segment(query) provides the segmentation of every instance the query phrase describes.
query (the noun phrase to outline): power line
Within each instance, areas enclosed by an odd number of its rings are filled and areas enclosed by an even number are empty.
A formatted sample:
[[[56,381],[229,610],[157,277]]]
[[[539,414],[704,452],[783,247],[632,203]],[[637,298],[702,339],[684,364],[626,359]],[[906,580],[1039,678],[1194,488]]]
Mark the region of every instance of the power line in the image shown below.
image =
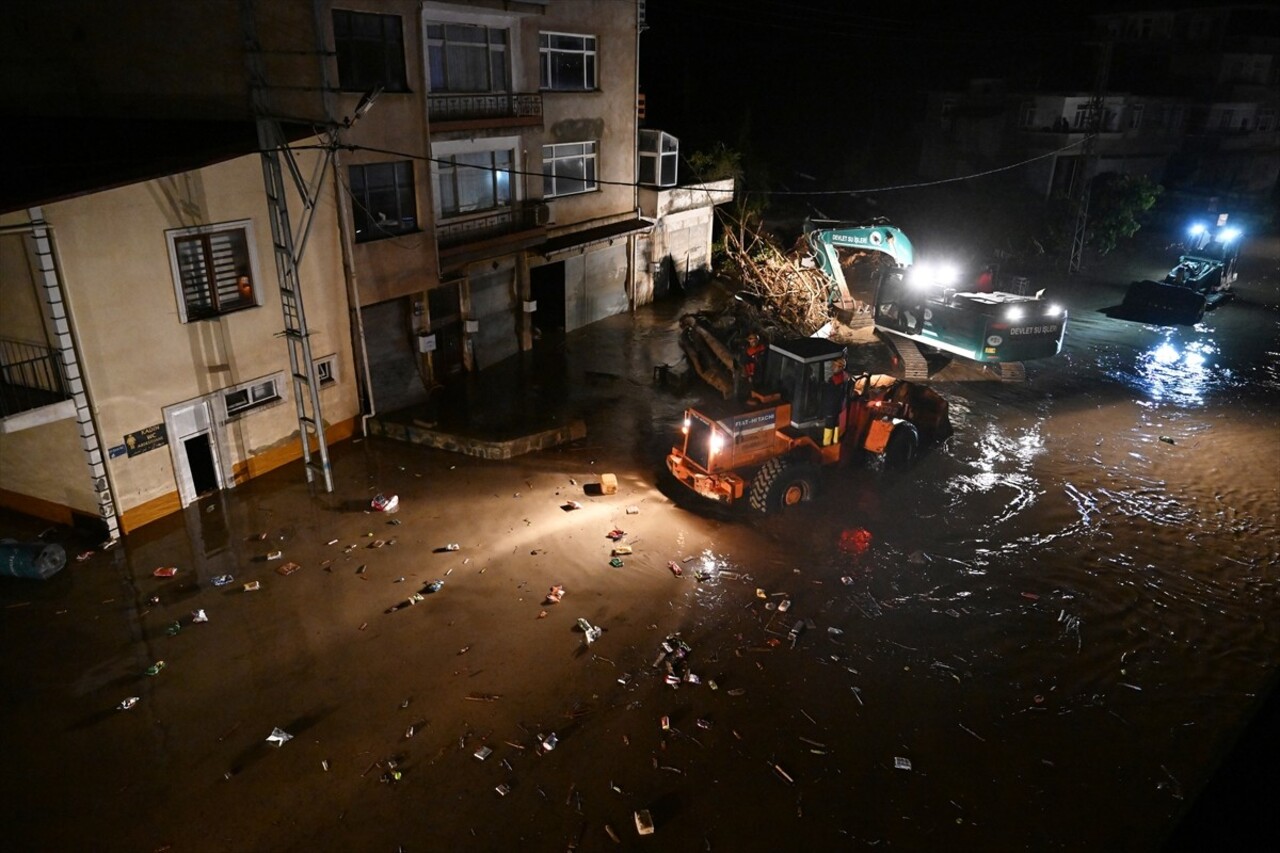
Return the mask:
[[[882,193],[962,182],[1016,169],[1038,161],[1050,158],[1084,145],[1092,136],[1086,138],[1022,161],[971,174],[935,180],[868,188],[826,190],[745,190],[745,194],[768,196],[815,196],[860,195],[874,193]],[[524,177],[552,177],[549,173],[511,169],[457,162],[452,160],[382,148],[352,144],[344,144],[339,147],[346,150],[381,154],[460,168],[467,168],[490,172],[498,172]],[[648,185],[633,181],[606,180],[597,177],[593,184],[634,188]],[[328,146],[297,146],[300,150],[322,148]]]

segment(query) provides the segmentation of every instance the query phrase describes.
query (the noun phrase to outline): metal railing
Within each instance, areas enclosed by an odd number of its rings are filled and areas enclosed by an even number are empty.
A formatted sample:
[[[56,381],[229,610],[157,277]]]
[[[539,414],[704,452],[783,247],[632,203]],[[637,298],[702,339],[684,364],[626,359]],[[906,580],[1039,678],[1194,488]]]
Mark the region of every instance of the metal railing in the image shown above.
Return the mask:
[[[0,338],[0,417],[6,417],[69,399],[60,359],[55,351],[47,346]]]
[[[433,122],[443,122],[501,118],[534,118],[542,116],[542,101],[540,93],[474,93],[470,94],[431,94],[427,96],[429,120]]]
[[[532,229],[541,224],[540,219],[546,216],[545,206],[537,203],[523,203],[516,207],[499,209],[486,214],[456,221],[437,224],[437,244],[443,249],[450,248]]]

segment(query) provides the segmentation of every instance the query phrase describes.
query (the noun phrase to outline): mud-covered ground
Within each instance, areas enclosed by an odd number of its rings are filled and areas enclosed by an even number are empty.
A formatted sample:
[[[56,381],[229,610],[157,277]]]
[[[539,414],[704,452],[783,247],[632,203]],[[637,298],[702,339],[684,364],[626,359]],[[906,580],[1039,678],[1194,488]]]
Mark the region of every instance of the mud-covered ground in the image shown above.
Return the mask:
[[[49,582],[0,582],[7,849],[153,851],[755,849],[1154,849],[1162,846],[1275,677],[1280,449],[1280,248],[1259,239],[1242,265],[1239,298],[1195,327],[1158,327],[1107,318],[1130,278],[1157,277],[1169,261],[1155,244],[1072,279],[1047,273],[1042,282],[1073,311],[1064,354],[1028,367],[1026,383],[983,382],[976,372],[937,384],[951,402],[956,435],[905,477],[850,470],[831,475],[820,502],[768,519],[681,507],[657,474],[683,409],[706,390],[655,387],[653,366],[678,362],[677,318],[686,305],[666,303],[574,333],[557,355],[564,377],[528,374],[528,396],[543,394],[587,420],[588,439],[563,449],[496,463],[373,439],[334,446],[335,493],[312,494],[295,465],[146,527],[107,552],[60,531],[73,559]],[[678,671],[698,678],[668,685],[660,644],[675,633],[692,649]],[[853,354],[855,364],[885,370],[887,353],[875,345]],[[377,492],[400,497],[394,516],[366,511]],[[638,837],[632,813],[649,809],[656,834]],[[8,517],[6,531],[28,537],[43,527]],[[412,606],[396,607],[438,578],[444,585]],[[590,646],[575,623],[581,617],[604,631]],[[594,493],[605,472],[618,476],[617,495]],[[276,726],[293,737],[278,748],[266,741]],[[565,587],[560,603],[543,602],[553,584]]]

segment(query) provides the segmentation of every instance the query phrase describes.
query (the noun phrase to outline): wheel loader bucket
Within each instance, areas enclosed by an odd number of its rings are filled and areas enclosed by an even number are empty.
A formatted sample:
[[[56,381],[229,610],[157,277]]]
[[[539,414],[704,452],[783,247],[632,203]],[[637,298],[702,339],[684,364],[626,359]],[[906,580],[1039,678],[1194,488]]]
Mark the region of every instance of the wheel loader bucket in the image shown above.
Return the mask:
[[[1197,291],[1181,286],[1148,280],[1132,282],[1123,301],[1123,307],[1128,313],[1145,314],[1155,314],[1173,317],[1195,323],[1203,315],[1206,304],[1205,297]]]

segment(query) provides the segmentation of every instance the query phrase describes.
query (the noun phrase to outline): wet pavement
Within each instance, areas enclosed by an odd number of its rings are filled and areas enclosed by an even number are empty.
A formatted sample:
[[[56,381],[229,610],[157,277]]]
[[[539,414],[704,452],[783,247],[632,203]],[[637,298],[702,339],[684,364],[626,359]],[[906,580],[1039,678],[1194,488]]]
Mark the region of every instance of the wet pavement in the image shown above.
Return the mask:
[[[1251,243],[1236,300],[1193,327],[1158,327],[1107,318],[1131,278],[1154,277],[1169,260],[1156,249],[1098,265],[1082,278],[1043,277],[1073,312],[1063,355],[1027,366],[1027,382],[945,381],[956,434],[905,476],[846,470],[828,477],[820,502],[768,519],[680,505],[658,475],[683,409],[709,390],[655,386],[654,366],[679,363],[678,315],[718,299],[711,290],[603,322],[493,369],[412,418],[471,417],[453,427],[496,436],[573,417],[588,422],[585,441],[499,463],[372,438],[334,446],[335,493],[314,494],[292,465],[142,529],[114,550],[73,558],[93,545],[68,537],[69,565],[49,582],[0,582],[4,701],[1,707],[10,849],[210,850],[661,849],[1155,849],[1178,842],[1177,824],[1276,678],[1276,574],[1280,559],[1280,246],[1273,240]],[[692,650],[671,671],[699,678],[669,685],[661,643],[676,633]],[[888,352],[873,345],[854,354],[854,366],[885,368]],[[394,516],[367,511],[376,493],[400,497]],[[651,812],[655,837],[637,836],[633,812]],[[30,536],[43,526],[8,518],[7,530]],[[617,474],[618,494],[597,494],[603,473]],[[576,620],[604,629],[588,646]],[[277,748],[266,741],[276,726],[294,737]]]

